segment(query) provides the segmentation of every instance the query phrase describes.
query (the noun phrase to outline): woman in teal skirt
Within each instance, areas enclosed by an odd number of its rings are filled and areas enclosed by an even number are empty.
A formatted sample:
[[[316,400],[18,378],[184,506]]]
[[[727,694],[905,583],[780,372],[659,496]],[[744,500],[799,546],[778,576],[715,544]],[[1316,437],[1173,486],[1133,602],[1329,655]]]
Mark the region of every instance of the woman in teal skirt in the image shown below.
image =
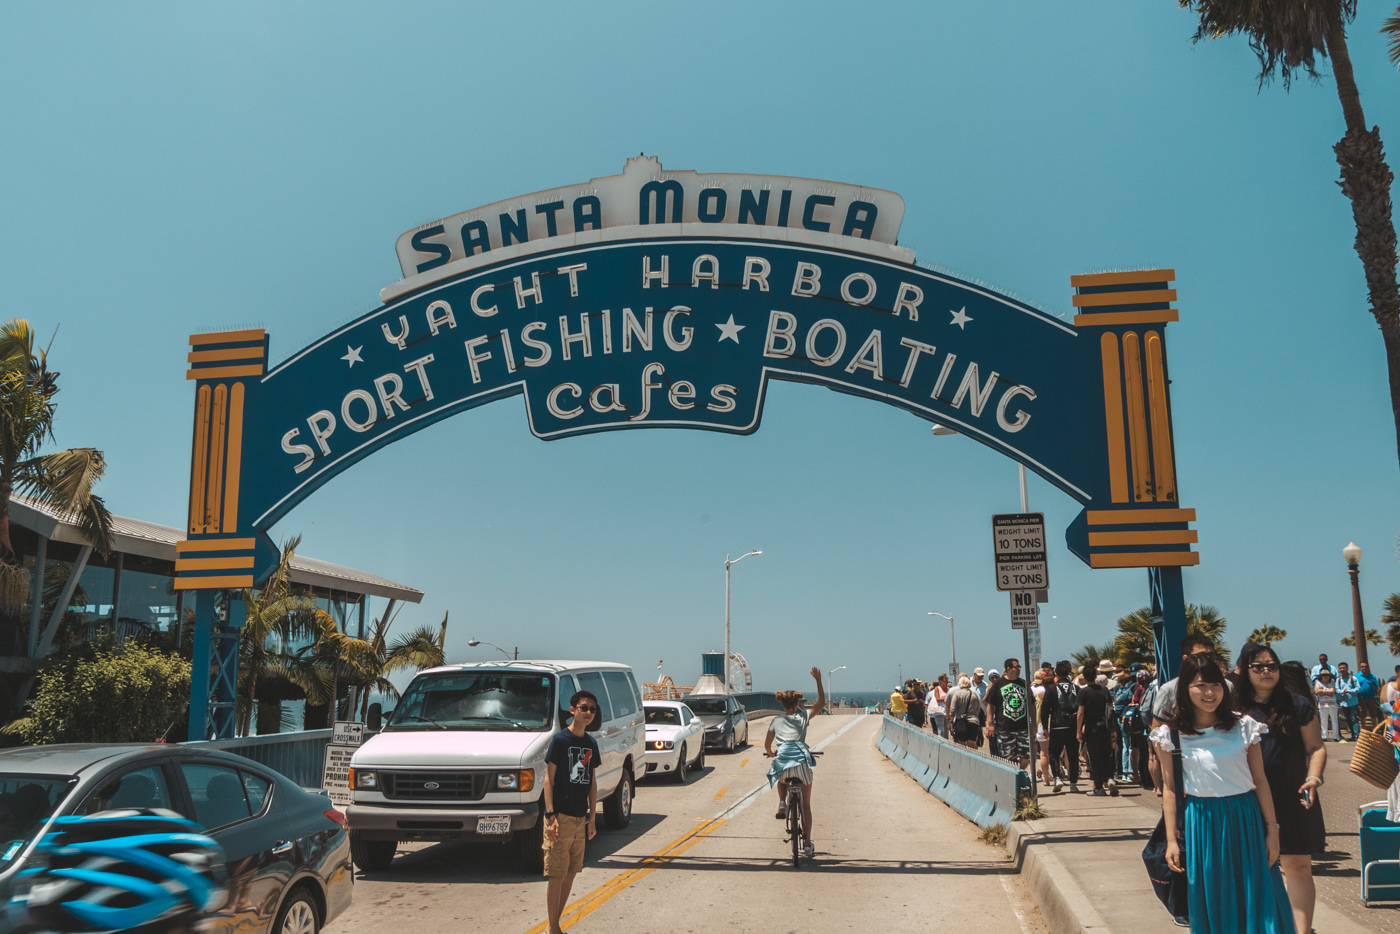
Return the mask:
[[[1151,735],[1162,766],[1165,823],[1169,829],[1177,826],[1172,752],[1174,732],[1180,741],[1185,798],[1184,847],[1169,833],[1166,857],[1169,866],[1187,875],[1192,934],[1298,934],[1279,866],[1279,828],[1265,774],[1259,742],[1268,727],[1231,709],[1229,686],[1213,658],[1186,657],[1177,681],[1176,715]]]

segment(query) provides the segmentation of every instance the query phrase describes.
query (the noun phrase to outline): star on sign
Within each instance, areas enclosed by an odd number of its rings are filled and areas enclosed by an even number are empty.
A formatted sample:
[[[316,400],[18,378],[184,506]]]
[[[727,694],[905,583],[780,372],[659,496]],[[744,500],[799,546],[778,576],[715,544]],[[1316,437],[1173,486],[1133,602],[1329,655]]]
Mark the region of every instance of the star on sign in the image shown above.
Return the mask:
[[[721,332],[719,340],[721,342],[726,339],[733,340],[734,343],[739,344],[739,339],[738,332],[747,326],[735,324],[733,315],[731,314],[726,323],[716,323],[715,325]]]
[[[966,313],[965,306],[957,310],[949,310],[953,317],[950,324],[956,324],[960,329],[965,330],[965,324],[972,320]]]
[[[361,357],[360,352],[364,346],[352,348],[347,344],[347,353],[339,358],[347,361],[350,368],[352,368],[356,362],[364,362]]]

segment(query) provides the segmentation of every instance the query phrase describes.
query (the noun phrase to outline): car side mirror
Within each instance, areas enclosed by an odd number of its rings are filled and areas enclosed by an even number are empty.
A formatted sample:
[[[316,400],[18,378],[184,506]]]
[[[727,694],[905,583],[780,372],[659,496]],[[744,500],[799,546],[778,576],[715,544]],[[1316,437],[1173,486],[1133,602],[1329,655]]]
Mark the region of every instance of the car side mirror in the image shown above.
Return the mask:
[[[367,715],[367,728],[372,731],[377,732],[382,729],[382,706],[378,703],[369,704]]]

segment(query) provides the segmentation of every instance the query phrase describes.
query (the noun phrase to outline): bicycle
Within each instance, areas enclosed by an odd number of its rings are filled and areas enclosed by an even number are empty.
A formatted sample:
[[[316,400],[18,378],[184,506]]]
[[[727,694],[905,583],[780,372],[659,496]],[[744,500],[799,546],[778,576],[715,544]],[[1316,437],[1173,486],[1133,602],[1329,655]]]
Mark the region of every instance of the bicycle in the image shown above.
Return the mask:
[[[791,842],[793,867],[798,867],[802,851],[803,827],[803,814],[801,789],[804,783],[798,779],[783,779],[788,783],[785,800],[786,818],[785,828],[788,836],[785,842]],[[822,756],[822,752],[814,751],[810,754],[814,757]]]

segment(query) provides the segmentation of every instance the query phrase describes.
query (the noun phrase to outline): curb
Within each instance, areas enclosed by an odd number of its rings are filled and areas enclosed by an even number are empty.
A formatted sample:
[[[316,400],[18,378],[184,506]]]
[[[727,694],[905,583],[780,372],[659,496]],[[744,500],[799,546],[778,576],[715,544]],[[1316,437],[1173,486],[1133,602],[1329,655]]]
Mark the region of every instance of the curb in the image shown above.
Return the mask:
[[[1111,934],[1111,928],[1094,907],[1089,897],[1048,845],[1032,845],[1038,842],[1048,844],[1033,821],[1015,821],[1010,824],[1006,840],[1007,849],[1032,895],[1048,927],[1053,934]]]

